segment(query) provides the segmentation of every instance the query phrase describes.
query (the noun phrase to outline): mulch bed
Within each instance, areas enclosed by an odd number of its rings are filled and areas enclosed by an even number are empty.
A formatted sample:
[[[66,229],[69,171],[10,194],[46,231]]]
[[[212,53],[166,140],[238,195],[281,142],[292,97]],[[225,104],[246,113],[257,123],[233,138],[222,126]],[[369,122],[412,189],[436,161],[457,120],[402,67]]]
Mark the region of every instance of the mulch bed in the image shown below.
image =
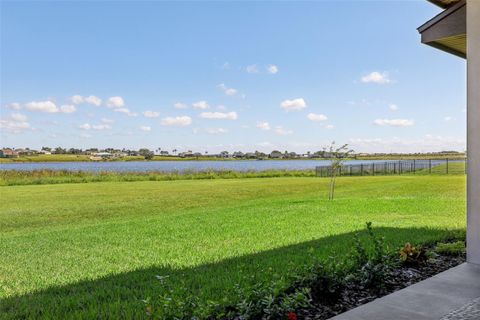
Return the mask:
[[[373,289],[367,289],[358,284],[353,281],[345,286],[339,299],[333,302],[317,301],[313,301],[311,306],[303,310],[297,310],[298,319],[313,320],[320,320],[327,319],[344,312],[411,285],[465,262],[465,256],[456,257],[456,256],[439,255],[436,259],[415,267],[402,266],[392,270],[389,274],[385,283],[384,289],[380,291]]]

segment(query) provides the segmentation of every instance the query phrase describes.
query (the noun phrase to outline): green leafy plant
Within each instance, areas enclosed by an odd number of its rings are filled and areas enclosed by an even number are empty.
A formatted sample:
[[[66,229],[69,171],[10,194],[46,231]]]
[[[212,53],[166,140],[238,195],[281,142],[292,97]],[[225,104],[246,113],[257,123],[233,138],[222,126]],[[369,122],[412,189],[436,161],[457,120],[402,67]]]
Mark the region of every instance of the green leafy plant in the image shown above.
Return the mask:
[[[403,248],[401,248],[399,252],[400,258],[403,264],[413,266],[417,266],[427,261],[428,259],[427,251],[421,246],[415,246],[410,243],[406,243]]]
[[[383,237],[379,237],[373,232],[372,222],[367,222],[366,226],[368,238],[373,244],[373,252],[369,253],[366,246],[362,242],[358,233],[354,237],[355,244],[353,256],[353,260],[355,261],[355,268],[353,272],[349,277],[352,277],[362,284],[365,288],[374,288],[381,291],[384,287],[385,279],[387,278],[393,264],[391,258],[388,253],[385,245]]]
[[[439,243],[436,245],[435,252],[439,254],[441,254],[453,256],[460,256],[465,254],[466,252],[465,242],[463,241],[455,241],[457,242],[447,243]]]

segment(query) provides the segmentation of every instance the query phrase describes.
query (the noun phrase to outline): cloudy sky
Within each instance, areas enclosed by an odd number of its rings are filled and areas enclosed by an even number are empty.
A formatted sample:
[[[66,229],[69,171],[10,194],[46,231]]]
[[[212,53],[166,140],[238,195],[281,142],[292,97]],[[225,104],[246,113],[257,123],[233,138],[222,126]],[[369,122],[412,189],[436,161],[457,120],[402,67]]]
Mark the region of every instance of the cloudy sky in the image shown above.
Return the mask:
[[[465,150],[465,64],[463,60],[420,44],[416,28],[441,10],[426,1],[417,1],[217,2],[51,2],[1,2],[1,69],[0,116],[1,146],[38,148],[42,146],[155,148],[217,152],[223,150],[290,150],[300,152],[317,150],[333,141],[350,144],[358,152],[400,152],[454,150]]]

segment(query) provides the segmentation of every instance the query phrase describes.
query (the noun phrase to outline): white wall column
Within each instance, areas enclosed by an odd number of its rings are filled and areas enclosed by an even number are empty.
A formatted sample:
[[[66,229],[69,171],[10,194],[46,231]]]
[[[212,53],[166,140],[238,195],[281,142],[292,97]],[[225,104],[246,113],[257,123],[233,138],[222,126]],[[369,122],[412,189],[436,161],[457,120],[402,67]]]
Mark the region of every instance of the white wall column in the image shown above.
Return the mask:
[[[473,263],[480,264],[480,0],[467,0],[467,141],[468,163],[467,194],[468,203],[467,208],[467,261]]]

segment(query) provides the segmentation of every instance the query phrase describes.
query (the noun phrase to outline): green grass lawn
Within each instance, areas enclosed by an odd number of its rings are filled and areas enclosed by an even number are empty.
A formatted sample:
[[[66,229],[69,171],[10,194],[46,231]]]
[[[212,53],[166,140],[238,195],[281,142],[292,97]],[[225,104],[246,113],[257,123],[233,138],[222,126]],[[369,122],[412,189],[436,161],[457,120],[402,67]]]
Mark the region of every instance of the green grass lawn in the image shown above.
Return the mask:
[[[332,202],[327,201],[327,178],[284,178],[118,182],[16,186],[0,187],[0,318],[146,318],[142,300],[149,297],[154,300],[163,290],[155,275],[169,275],[168,282],[186,287],[192,294],[199,295],[203,301],[211,300],[234,299],[234,284],[244,285],[277,275],[287,275],[300,265],[311,262],[315,257],[344,259],[350,251],[354,232],[363,228],[366,221],[372,221],[375,229],[385,236],[392,252],[406,242],[425,243],[437,241],[465,231],[465,175],[420,176],[342,177],[337,182],[337,198]]]

